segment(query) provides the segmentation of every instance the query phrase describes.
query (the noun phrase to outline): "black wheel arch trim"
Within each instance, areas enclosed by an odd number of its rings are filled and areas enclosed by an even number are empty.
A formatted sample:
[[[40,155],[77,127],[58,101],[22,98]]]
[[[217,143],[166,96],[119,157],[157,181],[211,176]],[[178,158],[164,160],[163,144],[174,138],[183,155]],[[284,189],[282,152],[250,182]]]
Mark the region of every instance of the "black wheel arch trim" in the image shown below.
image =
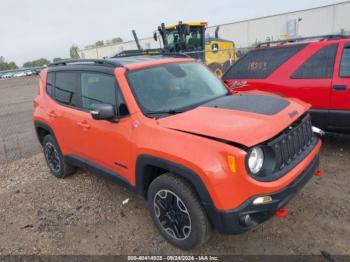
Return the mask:
[[[41,128],[45,130],[51,134],[54,139],[57,144],[59,145],[54,132],[52,128],[48,125],[41,121],[35,120],[34,123],[34,125],[37,137],[40,143],[42,144],[42,143],[39,132],[38,133],[38,128]]]
[[[136,165],[136,191],[141,195],[146,197],[146,190],[144,183],[143,184],[144,178],[144,168],[150,165],[153,166],[164,169],[174,174],[182,177],[193,185],[197,190],[199,196],[203,203],[212,203],[211,198],[202,180],[195,172],[188,168],[184,166],[174,162],[164,159],[156,157],[149,155],[141,155],[137,158]]]
[[[205,185],[201,178],[194,171],[189,168],[174,162],[164,159],[156,157],[149,155],[141,155],[137,158],[136,165],[136,193],[145,198],[146,198],[147,190],[146,186],[144,182],[145,168],[149,165],[164,169],[181,177],[190,183],[193,187],[198,196],[200,201],[208,216],[211,221],[218,221],[219,218],[217,217],[219,214]]]

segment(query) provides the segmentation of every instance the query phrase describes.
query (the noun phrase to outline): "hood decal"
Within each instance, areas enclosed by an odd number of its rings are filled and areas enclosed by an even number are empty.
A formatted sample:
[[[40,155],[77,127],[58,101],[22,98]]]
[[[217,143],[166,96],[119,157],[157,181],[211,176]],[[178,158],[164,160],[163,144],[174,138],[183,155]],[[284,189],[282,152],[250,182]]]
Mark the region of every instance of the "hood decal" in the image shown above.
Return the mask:
[[[205,135],[197,133],[182,130],[178,129],[170,128],[169,129],[176,131],[193,135],[201,137],[212,140],[216,141],[230,145],[231,145],[244,150],[248,150],[248,147],[242,144],[231,141],[216,137]]]
[[[225,96],[214,100],[201,106],[205,107],[209,107],[227,109],[235,110],[253,113],[267,115],[274,115],[280,112],[286,108],[290,103],[288,100],[279,97],[266,95],[240,94],[235,95]]]
[[[287,100],[267,94],[263,96],[263,101],[253,102],[245,100],[245,103],[238,103],[235,95],[222,97],[191,110],[178,114],[158,119],[158,123],[161,127],[180,131],[218,141],[225,142],[227,141],[249,147],[253,146],[268,140],[275,136],[290,126],[298,118],[298,114],[292,118],[289,113],[295,111],[300,115],[304,114],[311,106],[296,100]],[[241,96],[237,95],[238,99],[247,97],[256,99],[256,96],[245,94]],[[240,109],[228,109],[234,106]],[[250,112],[254,109],[255,112]],[[274,113],[280,110],[280,112]]]

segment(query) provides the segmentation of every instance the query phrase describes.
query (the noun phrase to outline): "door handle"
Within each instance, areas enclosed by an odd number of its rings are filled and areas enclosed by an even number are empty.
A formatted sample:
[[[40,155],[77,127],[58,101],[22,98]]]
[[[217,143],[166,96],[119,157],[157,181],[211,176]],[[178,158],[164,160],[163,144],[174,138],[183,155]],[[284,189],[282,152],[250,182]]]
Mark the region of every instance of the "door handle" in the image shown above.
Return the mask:
[[[47,113],[48,116],[52,118],[56,118],[57,116],[54,111],[51,111]]]
[[[90,127],[90,126],[85,120],[81,122],[77,122],[77,125],[83,128],[84,129],[89,129]]]
[[[345,85],[334,85],[333,88],[335,91],[346,91],[347,90],[347,86]]]

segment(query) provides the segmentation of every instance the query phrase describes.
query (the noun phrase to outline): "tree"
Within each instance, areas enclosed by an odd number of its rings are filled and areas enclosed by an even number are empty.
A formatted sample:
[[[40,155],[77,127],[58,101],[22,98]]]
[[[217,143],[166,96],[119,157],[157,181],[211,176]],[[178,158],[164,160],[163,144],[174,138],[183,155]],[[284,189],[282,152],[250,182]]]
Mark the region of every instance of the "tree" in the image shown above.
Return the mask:
[[[79,50],[78,46],[74,45],[73,44],[70,48],[70,58],[75,59],[79,59],[80,57],[78,51]]]
[[[33,61],[34,62],[34,66],[37,67],[41,66],[45,66],[51,63],[50,62],[49,60],[44,58],[40,58],[40,59]]]
[[[96,42],[95,45],[97,47],[98,47],[104,46],[104,41],[102,40],[100,40]]]
[[[23,65],[23,67],[39,67],[48,65],[51,62],[47,59],[45,58],[41,58],[36,60],[25,62]]]
[[[18,69],[18,67],[15,62],[11,61],[8,65],[8,66],[10,70],[13,69]]]
[[[3,56],[0,56],[0,71],[5,70],[9,70],[16,69],[19,67],[15,64],[16,63],[12,61],[10,62],[8,64]]]
[[[23,65],[23,67],[33,67],[33,62],[31,61],[27,61],[29,62],[25,62]]]
[[[123,42],[123,39],[120,37],[116,37],[112,39],[112,43],[114,44]]]

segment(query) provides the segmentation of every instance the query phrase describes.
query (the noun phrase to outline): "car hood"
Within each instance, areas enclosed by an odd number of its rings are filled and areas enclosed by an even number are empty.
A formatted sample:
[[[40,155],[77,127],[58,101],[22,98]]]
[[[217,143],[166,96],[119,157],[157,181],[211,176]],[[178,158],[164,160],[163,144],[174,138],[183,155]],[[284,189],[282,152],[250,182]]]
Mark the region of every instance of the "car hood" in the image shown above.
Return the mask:
[[[310,108],[310,105],[295,99],[287,99],[268,94],[237,93],[237,94],[222,97],[202,105],[192,110],[158,120],[159,125],[166,128],[214,139],[220,139],[249,147],[253,146],[270,139],[278,134],[287,128]]]

